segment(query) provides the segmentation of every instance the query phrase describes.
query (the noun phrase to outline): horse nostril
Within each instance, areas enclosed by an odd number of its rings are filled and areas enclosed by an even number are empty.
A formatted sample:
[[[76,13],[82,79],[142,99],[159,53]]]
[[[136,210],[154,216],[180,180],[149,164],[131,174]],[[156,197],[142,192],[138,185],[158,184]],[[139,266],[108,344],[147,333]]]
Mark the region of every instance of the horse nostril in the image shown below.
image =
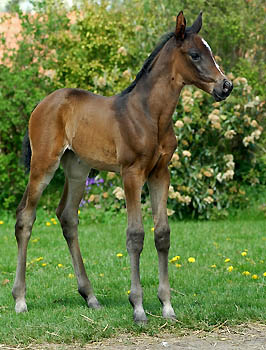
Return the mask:
[[[226,80],[225,79],[223,86],[223,92],[228,93],[228,92],[230,93],[233,87],[232,83],[230,81]]]

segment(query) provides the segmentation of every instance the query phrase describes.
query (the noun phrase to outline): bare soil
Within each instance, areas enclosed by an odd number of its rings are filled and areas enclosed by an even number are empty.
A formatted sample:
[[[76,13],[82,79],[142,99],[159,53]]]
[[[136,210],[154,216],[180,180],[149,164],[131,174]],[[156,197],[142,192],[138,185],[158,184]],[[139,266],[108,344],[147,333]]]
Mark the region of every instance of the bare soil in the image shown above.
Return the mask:
[[[27,346],[11,346],[0,344],[0,350],[49,350],[101,350],[182,350],[207,350],[211,349],[226,350],[266,350],[266,325],[262,324],[249,324],[231,328],[225,327],[222,329],[215,329],[211,332],[197,331],[184,331],[183,335],[176,335],[164,333],[151,337],[144,334],[136,337],[128,334],[123,334],[117,338],[106,339],[102,341],[84,345],[78,344],[66,345],[68,344],[34,344]]]

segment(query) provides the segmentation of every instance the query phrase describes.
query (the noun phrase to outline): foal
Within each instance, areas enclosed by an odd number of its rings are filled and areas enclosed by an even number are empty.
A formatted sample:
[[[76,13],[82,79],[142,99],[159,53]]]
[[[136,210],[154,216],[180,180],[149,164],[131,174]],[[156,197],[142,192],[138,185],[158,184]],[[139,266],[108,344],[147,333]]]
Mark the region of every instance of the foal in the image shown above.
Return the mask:
[[[172,117],[182,88],[187,84],[192,84],[213,95],[217,102],[226,98],[232,90],[232,84],[226,77],[217,64],[209,46],[198,34],[202,24],[202,14],[200,14],[192,26],[188,28],[182,11],[177,16],[175,31],[166,35],[163,40],[148,57],[133,83],[120,94],[110,97],[103,97],[84,90],[67,88],[58,90],[46,97],[34,110],[29,121],[29,136],[31,155],[30,177],[27,187],[17,210],[15,233],[18,245],[18,259],[15,282],[12,293],[16,303],[15,308],[17,313],[28,311],[25,299],[26,289],[25,277],[27,248],[36,214],[36,206],[43,191],[50,181],[61,161],[65,175],[65,182],[63,194],[56,212],[71,254],[78,285],[78,290],[90,308],[99,308],[100,304],[96,298],[85,270],[80,251],[77,232],[78,218],[77,211],[84,192],[85,182],[91,168],[119,172],[122,176],[126,200],[128,223],[126,243],[131,265],[131,291],[129,300],[133,307],[135,322],[147,322],[142,303],[142,291],[139,272],[139,261],[143,246],[144,234],[141,213],[141,191],[143,184],[147,181],[150,193],[155,230],[155,245],[158,253],[159,265],[159,282],[158,297],[162,305],[163,317],[173,319],[175,314],[170,301],[170,290],[168,278],[168,252],[170,244],[170,232],[166,210],[169,182],[168,165],[177,145],[172,123]]]

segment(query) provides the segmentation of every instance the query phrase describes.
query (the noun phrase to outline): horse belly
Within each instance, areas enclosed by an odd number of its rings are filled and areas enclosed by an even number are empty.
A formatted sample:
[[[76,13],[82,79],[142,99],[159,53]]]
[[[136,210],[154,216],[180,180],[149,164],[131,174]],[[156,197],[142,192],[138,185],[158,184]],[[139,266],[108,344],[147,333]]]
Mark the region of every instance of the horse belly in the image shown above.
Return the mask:
[[[93,168],[100,170],[113,171],[118,172],[120,168],[117,160],[117,156],[116,147],[111,126],[108,127],[108,122],[102,122],[98,120],[93,123],[93,119],[89,120],[83,120],[79,121],[79,124],[76,129],[75,135],[73,135],[71,147],[76,154]]]

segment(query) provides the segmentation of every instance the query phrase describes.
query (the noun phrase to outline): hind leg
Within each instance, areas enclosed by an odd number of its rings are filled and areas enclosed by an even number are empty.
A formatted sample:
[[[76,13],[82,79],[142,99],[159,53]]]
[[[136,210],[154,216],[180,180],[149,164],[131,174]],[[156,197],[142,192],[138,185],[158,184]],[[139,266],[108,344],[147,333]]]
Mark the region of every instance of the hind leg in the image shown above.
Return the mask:
[[[90,170],[87,164],[80,161],[72,151],[69,151],[64,154],[61,161],[66,177],[66,181],[62,198],[57,209],[57,215],[61,224],[64,236],[68,245],[72,259],[74,270],[77,278],[78,290],[81,295],[86,301],[89,307],[94,308],[99,308],[100,305],[95,296],[90,282],[87,276],[81,254],[78,239],[78,207],[84,193],[86,179]]]
[[[16,274],[14,285],[12,290],[12,294],[15,300],[15,311],[18,313],[27,311],[27,307],[25,298],[26,294],[26,284],[25,280],[26,266],[27,248],[36,214],[36,206],[43,191],[50,181],[59,164],[59,157],[50,157],[47,155],[45,164],[38,162],[38,157],[33,157],[31,163],[31,169],[29,182],[22,199],[18,207],[16,215],[17,217],[15,228],[15,232],[18,248],[18,254]]]

